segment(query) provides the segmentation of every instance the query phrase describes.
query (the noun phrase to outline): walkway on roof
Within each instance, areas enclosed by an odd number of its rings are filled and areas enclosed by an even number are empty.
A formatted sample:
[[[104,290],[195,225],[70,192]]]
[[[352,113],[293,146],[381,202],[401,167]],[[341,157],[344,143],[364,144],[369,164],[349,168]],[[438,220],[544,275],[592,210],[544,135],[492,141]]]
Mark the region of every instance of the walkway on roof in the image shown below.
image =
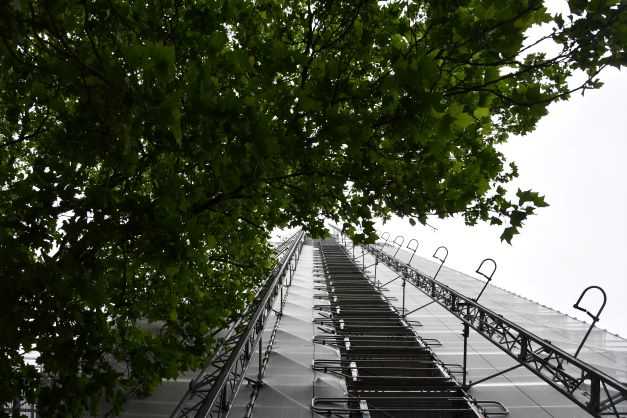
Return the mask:
[[[263,381],[264,385],[260,390],[252,411],[252,416],[266,418],[318,417],[310,411],[312,396],[345,397],[347,388],[343,379],[312,370],[312,358],[340,359],[337,350],[313,344],[315,329],[312,322],[314,305],[315,281],[321,277],[314,269],[314,260],[318,251],[309,240],[304,247],[287,300]],[[509,409],[511,418],[559,417],[589,417],[587,413],[560,394],[525,368],[520,368],[473,387],[469,393],[479,400],[500,401]],[[481,299],[482,304],[569,352],[574,352],[589,325],[566,315],[494,286],[488,286]],[[409,316],[417,333],[425,339],[438,339],[442,346],[433,343],[431,347],[439,359],[446,363],[461,363],[463,338],[460,321],[439,305],[433,304]],[[621,381],[627,381],[627,340],[595,328],[579,357]],[[191,374],[172,381],[164,382],[151,397],[141,400],[132,400],[126,406],[123,418],[168,417],[187,387]],[[515,361],[484,338],[471,330],[469,342],[469,379],[473,381],[515,365]],[[444,267],[438,279],[464,294],[474,296],[483,287],[483,282],[462,273]],[[244,417],[249,403],[253,386],[243,383],[228,417]],[[411,310],[432,300],[408,285],[406,295],[407,310]],[[430,260],[416,256],[410,264],[425,274],[432,275],[438,266]],[[383,265],[378,265],[377,276],[382,282],[394,278],[396,274]],[[401,300],[401,280],[390,284],[387,296]],[[253,357],[247,375],[254,379],[257,373],[258,358]],[[398,258],[406,262],[411,254],[399,251]],[[374,263],[374,258],[367,254],[363,264],[368,265]]]
[[[264,385],[259,392],[252,411],[255,418],[306,418],[319,417],[310,410],[314,387],[318,396],[339,397],[344,396],[346,388],[343,380],[333,376],[316,373],[312,370],[314,327],[312,322],[314,299],[314,257],[318,250],[308,240],[303,247],[300,260],[285,304],[277,335],[263,380]],[[243,384],[228,417],[244,417],[251,396],[252,386]],[[317,345],[315,354],[317,358],[339,359],[337,352],[329,347],[323,348]],[[256,379],[258,359],[254,356],[247,374],[252,379]]]

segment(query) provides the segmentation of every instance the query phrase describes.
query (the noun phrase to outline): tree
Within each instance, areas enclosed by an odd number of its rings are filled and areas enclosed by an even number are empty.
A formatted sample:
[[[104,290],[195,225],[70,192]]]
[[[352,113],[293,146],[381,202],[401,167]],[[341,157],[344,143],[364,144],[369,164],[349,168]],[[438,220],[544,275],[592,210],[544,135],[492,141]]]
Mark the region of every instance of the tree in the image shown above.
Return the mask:
[[[130,388],[146,393],[161,380],[203,363],[215,343],[211,335],[239,313],[273,263],[267,237],[274,227],[301,226],[315,234],[323,234],[325,217],[341,223],[357,240],[374,240],[373,218],[395,214],[425,223],[427,216],[463,214],[470,225],[480,220],[506,225],[502,238],[509,241],[530,213],[546,203],[538,193],[519,190],[513,201],[504,188],[518,173],[494,147],[512,134],[530,133],[552,102],[567,99],[571,93],[601,86],[596,76],[605,66],[625,66],[627,16],[620,0],[569,0],[569,15],[550,15],[540,0],[317,1],[313,0],[145,0],[14,0],[0,3],[0,301],[4,307],[0,320],[0,403],[22,396],[39,403],[43,416],[77,416],[106,398],[118,405]],[[25,362],[24,353],[39,352],[39,369]],[[569,80],[575,72],[585,77],[576,87]],[[554,46],[554,54],[542,52],[545,42]],[[543,33],[532,39],[527,36],[532,27]]]

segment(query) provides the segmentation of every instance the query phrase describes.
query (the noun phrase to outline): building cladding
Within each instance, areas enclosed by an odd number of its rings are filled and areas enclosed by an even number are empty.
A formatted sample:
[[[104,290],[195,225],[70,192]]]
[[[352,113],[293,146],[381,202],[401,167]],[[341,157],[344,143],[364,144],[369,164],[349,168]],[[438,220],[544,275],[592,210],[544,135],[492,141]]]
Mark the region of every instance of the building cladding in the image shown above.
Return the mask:
[[[301,417],[317,416],[311,409],[311,396],[346,397],[346,386],[342,380],[330,374],[312,370],[313,359],[333,358],[339,355],[331,348],[311,343],[317,331],[311,320],[318,314],[311,309],[318,302],[313,298],[316,293],[314,280],[317,276],[312,273],[313,258],[318,249],[310,245],[303,247],[302,261],[298,268],[295,281],[290,290],[276,341],[264,379],[265,385],[254,405],[253,417]],[[480,401],[499,401],[509,410],[509,416],[513,418],[548,417],[586,417],[590,415],[526,368],[520,367],[469,388],[470,395]],[[488,285],[480,300],[481,304],[573,355],[590,325],[493,285]],[[462,323],[445,308],[434,303],[408,316],[408,322],[414,325],[416,333],[426,340],[439,359],[446,364],[461,364],[463,349]],[[627,340],[595,327],[577,357],[621,382],[627,381]],[[468,382],[475,381],[517,365],[516,361],[484,337],[471,330],[468,341]],[[467,296],[475,298],[486,282],[444,266],[438,275],[439,281]],[[429,297],[408,284],[406,294],[406,310],[410,311],[432,301]],[[416,255],[410,262],[413,267],[422,273],[431,276],[437,271],[438,263]],[[248,402],[250,388],[243,386],[229,415],[238,418]],[[399,279],[387,286],[386,296],[399,306],[402,296],[402,285]],[[379,263],[377,267],[377,279],[382,283],[394,279],[397,273]],[[355,250],[356,262],[368,267],[374,263],[374,257],[366,252],[362,261],[359,255],[362,251],[358,246]],[[405,263],[411,259],[411,253],[403,249],[395,256]],[[396,248],[386,247],[388,254],[396,254]],[[488,408],[487,412],[499,412],[499,407]],[[371,266],[367,272],[372,276],[375,269]],[[253,365],[249,375],[256,375]]]
[[[306,240],[290,286],[286,288],[287,294],[261,386],[250,384],[257,380],[259,360],[257,353],[251,357],[246,374],[248,378],[239,388],[228,410],[219,416],[239,417],[288,418],[329,416],[312,407],[313,400],[323,398],[346,399],[351,389],[350,375],[326,372],[313,365],[337,362],[343,355],[341,350],[331,344],[321,344],[318,336],[328,331],[328,315],[319,310],[325,303],[323,296],[325,278],[319,241]],[[588,413],[525,367],[520,367],[470,387],[467,392],[474,400],[488,402],[480,404],[493,416],[502,411],[497,402],[507,408],[511,418],[560,417],[588,417]],[[588,329],[588,324],[492,285],[488,285],[481,296],[480,304],[566,352],[573,355]],[[408,315],[406,322],[428,347],[439,363],[446,365],[456,380],[461,381],[459,371],[463,358],[463,327],[460,319],[436,303],[429,304],[432,299],[408,283],[405,294],[406,313],[424,305],[425,307]],[[594,328],[577,358],[624,384],[627,380],[627,340],[601,329]],[[467,381],[474,382],[515,366],[520,363],[476,331],[470,330],[467,346]],[[169,417],[195,374],[191,372],[177,380],[164,382],[150,398],[132,400],[126,406],[123,418]],[[484,286],[484,281],[443,266],[437,277],[439,282],[470,298],[476,297]],[[367,277],[381,284],[396,278],[399,274],[381,263],[375,266],[374,255],[347,245],[348,254],[355,255],[355,263],[366,268]],[[440,263],[388,246],[380,248],[403,263],[411,262],[411,266],[425,276],[434,276]],[[403,300],[402,281],[397,279],[387,285],[382,293],[398,310]],[[332,416],[456,416],[445,413],[441,415],[356,413]],[[261,336],[264,346],[272,339],[272,321],[268,321]],[[367,403],[356,407],[368,409]]]
[[[508,407],[511,417],[582,417],[589,416],[586,412],[525,368],[522,367],[473,387],[471,393],[475,398],[498,400]],[[485,307],[502,315],[507,319],[569,353],[574,354],[589,328],[588,324],[495,286],[488,285],[479,302]],[[627,340],[602,329],[594,328],[578,356],[582,360],[621,382],[627,382]],[[441,358],[458,362],[462,340],[460,321],[438,305],[434,304],[414,314],[413,318],[420,320],[423,325],[418,331],[421,335],[439,338],[443,346],[433,348]],[[477,380],[516,365],[516,361],[499,349],[494,344],[472,330],[469,341],[469,381]],[[479,293],[485,282],[454,270],[444,267],[438,276],[438,280],[465,295],[473,297]],[[416,256],[411,263],[419,271],[432,275],[437,269],[437,264],[427,259]],[[409,291],[408,298],[416,307],[430,300],[423,293]],[[399,251],[398,258],[404,262],[411,257],[406,251]]]

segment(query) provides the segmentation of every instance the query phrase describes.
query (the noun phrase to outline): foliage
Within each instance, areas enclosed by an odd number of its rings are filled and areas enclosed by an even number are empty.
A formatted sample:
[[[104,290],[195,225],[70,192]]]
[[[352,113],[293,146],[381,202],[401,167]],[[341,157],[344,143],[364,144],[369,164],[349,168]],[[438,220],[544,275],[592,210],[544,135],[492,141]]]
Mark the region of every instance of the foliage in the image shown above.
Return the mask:
[[[212,333],[240,311],[269,268],[268,232],[277,227],[301,225],[315,234],[322,233],[325,217],[344,224],[345,229],[363,241],[374,239],[373,217],[396,214],[425,222],[428,215],[446,216],[461,213],[471,225],[479,220],[508,223],[503,236],[508,242],[534,208],[545,205],[542,195],[520,190],[515,201],[508,198],[505,186],[517,172],[494,147],[510,135],[530,133],[552,102],[566,99],[574,91],[600,87],[596,76],[605,66],[624,66],[627,25],[625,5],[616,0],[570,0],[570,15],[550,15],[539,0],[308,1],[302,0],[149,0],[17,0],[0,2],[0,302],[5,308],[0,318],[0,404],[21,394],[38,401],[44,416],[79,416],[84,409],[95,409],[104,398],[118,405],[129,388],[146,393],[161,380],[201,364],[213,347]],[[525,34],[540,23],[545,32],[536,45]],[[39,369],[25,363],[22,353],[40,352]],[[567,80],[576,71],[587,75],[580,85],[570,87]],[[555,55],[542,52],[545,41],[559,46]]]

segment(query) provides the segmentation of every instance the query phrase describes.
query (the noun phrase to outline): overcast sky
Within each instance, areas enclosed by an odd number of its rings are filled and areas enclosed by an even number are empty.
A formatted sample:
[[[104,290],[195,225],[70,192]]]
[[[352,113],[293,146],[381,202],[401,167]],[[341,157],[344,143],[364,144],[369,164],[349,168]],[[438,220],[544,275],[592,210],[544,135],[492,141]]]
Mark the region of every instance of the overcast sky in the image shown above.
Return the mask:
[[[627,338],[627,174],[627,71],[607,70],[602,79],[606,84],[599,90],[586,92],[584,98],[578,93],[568,101],[551,105],[548,116],[542,119],[534,133],[525,137],[514,137],[501,149],[509,159],[518,163],[520,175],[516,185],[524,189],[532,188],[545,195],[550,207],[541,209],[527,222],[520,235],[515,237],[511,245],[499,242],[500,228],[483,224],[467,228],[461,219],[430,219],[430,223],[439,229],[435,232],[423,226],[411,227],[406,220],[396,219],[378,229],[403,234],[408,238],[417,238],[423,246],[419,253],[430,257],[434,248],[442,244],[448,245],[450,254],[447,265],[471,275],[483,257],[496,258],[499,267],[494,277],[494,284],[573,316],[584,318],[572,306],[583,289],[590,285],[599,285],[607,291],[608,301],[598,326]],[[584,303],[592,312],[598,309],[600,298],[592,292]]]

